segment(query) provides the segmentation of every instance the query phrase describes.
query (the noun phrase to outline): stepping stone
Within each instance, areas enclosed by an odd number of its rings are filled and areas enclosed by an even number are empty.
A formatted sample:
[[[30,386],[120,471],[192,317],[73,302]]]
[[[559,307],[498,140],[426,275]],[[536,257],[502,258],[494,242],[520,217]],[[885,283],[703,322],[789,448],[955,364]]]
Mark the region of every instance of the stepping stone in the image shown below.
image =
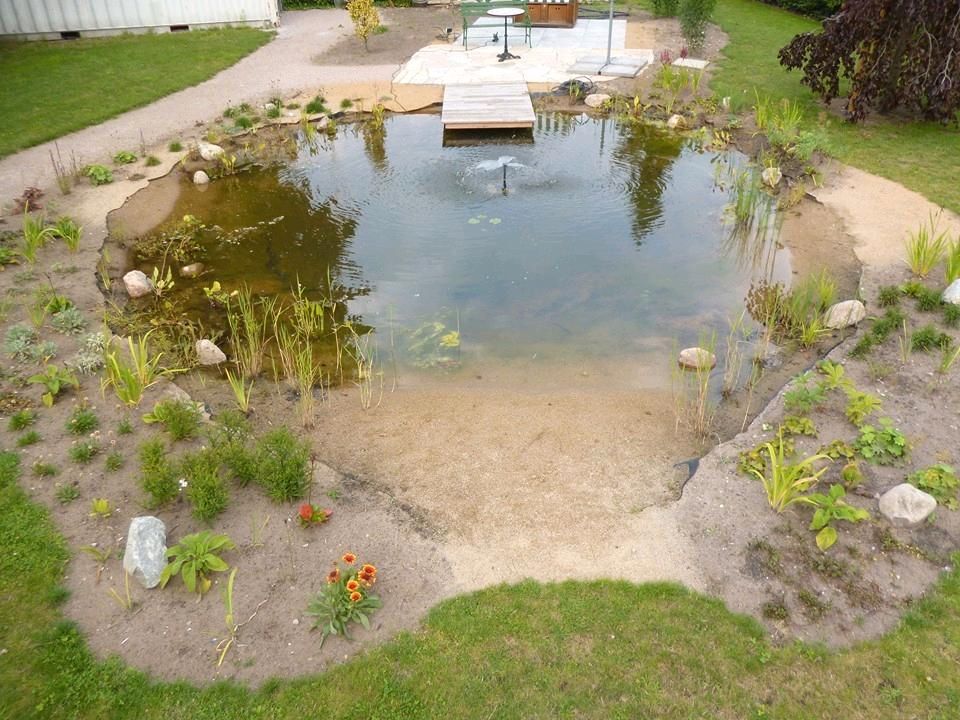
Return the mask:
[[[709,63],[708,61],[688,58],[678,58],[671,64],[678,67],[683,67],[701,70],[705,69]]]

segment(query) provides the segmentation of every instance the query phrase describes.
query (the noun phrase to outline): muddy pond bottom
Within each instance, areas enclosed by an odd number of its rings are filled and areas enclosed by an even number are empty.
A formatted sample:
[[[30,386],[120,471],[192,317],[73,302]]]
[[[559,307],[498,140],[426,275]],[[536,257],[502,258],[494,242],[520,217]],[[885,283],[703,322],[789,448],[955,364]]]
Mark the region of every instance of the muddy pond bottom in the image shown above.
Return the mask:
[[[208,327],[224,322],[208,309],[202,289],[217,281],[228,291],[246,283],[258,295],[284,295],[299,282],[309,297],[338,297],[342,317],[373,333],[379,357],[416,381],[447,383],[493,372],[521,385],[562,382],[577,375],[633,387],[666,385],[673,351],[714,331],[723,338],[729,318],[740,315],[746,291],[754,278],[786,274],[787,261],[771,236],[743,238],[725,220],[730,199],[726,180],[743,171],[745,158],[736,153],[703,151],[692,141],[648,126],[562,114],[540,114],[530,143],[494,139],[467,146],[445,147],[438,115],[392,115],[379,131],[368,124],[341,124],[334,138],[297,137],[290,162],[258,167],[197,188],[184,178],[166,227],[190,214],[217,231],[202,235],[203,276],[177,281],[177,291]],[[155,263],[142,262],[148,275]]]

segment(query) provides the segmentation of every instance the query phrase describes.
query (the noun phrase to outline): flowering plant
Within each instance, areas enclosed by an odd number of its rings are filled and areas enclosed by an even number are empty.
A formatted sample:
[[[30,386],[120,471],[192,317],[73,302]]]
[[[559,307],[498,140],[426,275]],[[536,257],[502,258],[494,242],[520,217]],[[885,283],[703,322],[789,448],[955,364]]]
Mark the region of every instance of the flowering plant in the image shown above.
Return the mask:
[[[300,505],[298,512],[298,519],[302,527],[307,528],[314,524],[321,524],[326,522],[332,515],[332,511],[328,509],[324,509],[309,503],[304,503]]]
[[[341,635],[349,639],[348,625],[353,622],[358,622],[365,628],[369,629],[369,615],[382,606],[380,598],[369,593],[376,581],[377,571],[376,567],[370,564],[360,564],[357,557],[352,553],[347,553],[341,558],[343,569],[336,560],[327,576],[327,584],[310,602],[307,613],[315,618],[314,629],[321,628],[321,645],[328,635]]]

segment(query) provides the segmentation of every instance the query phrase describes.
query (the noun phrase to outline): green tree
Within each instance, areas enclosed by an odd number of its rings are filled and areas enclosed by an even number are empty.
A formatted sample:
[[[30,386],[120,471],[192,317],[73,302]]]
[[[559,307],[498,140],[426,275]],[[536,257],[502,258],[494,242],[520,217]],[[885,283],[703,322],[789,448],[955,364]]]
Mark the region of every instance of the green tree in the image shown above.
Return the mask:
[[[363,41],[365,50],[368,50],[367,42],[369,37],[380,26],[380,17],[373,3],[373,0],[350,0],[348,6],[348,10],[352,23],[353,21],[355,34]]]

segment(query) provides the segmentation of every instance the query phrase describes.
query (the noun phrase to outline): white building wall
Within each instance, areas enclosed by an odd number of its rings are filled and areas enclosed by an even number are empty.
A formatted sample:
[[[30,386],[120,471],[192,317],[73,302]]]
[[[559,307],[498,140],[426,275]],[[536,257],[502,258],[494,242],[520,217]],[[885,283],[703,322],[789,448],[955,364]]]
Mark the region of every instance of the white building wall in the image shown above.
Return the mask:
[[[150,29],[165,30],[174,25],[200,26],[229,24],[274,25],[279,23],[278,0],[0,0],[0,36],[47,36],[67,32],[98,34],[144,31]]]

